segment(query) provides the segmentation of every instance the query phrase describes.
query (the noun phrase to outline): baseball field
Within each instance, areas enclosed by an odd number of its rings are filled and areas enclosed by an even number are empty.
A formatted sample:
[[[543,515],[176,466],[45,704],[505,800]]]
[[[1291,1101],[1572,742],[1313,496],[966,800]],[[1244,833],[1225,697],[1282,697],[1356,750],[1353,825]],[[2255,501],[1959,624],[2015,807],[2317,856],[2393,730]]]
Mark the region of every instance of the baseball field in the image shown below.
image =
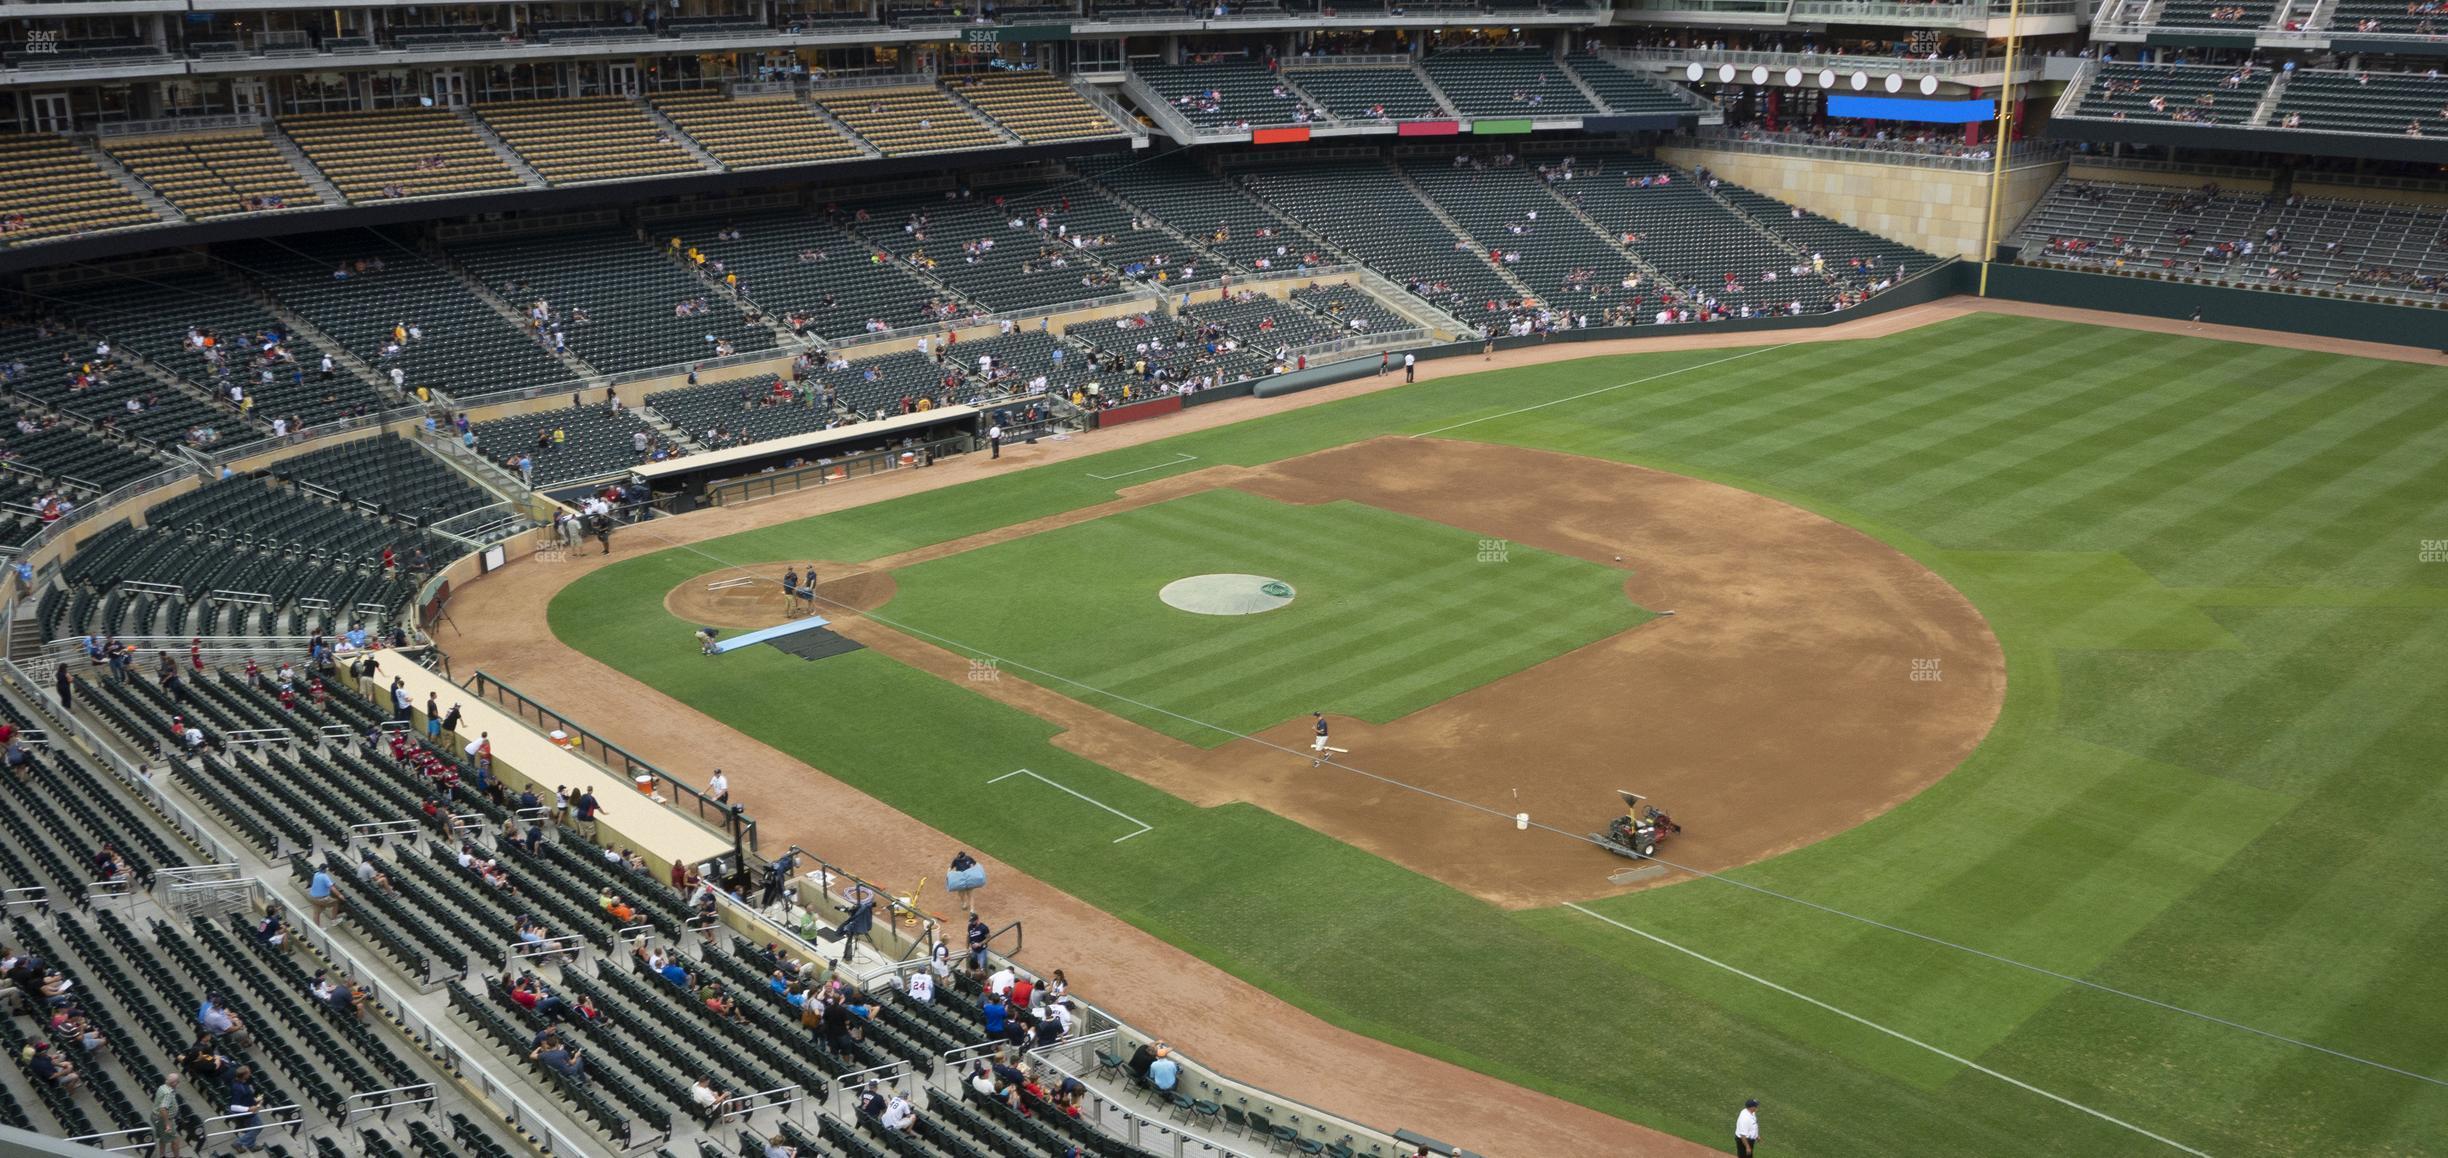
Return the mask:
[[[1978,314],[1876,340],[1592,358],[1441,378],[672,548],[641,532],[551,602],[555,636],[674,699],[1333,1023],[1672,1134],[1718,1144],[1743,1096],[1763,1098],[1778,1154],[2439,1154],[2448,1124],[2448,776],[2448,370],[2164,334]],[[778,623],[782,602],[714,598],[708,581],[811,562],[826,582],[822,613],[862,648],[812,662],[763,646],[708,659],[687,642],[695,626]],[[1622,811],[1614,787],[1650,794],[1686,826],[1656,876],[1575,838]],[[1280,580],[1291,602],[1253,616],[1192,615],[1157,599],[1165,583],[1212,572]],[[1349,752],[1321,768],[1306,753],[1314,710]]]

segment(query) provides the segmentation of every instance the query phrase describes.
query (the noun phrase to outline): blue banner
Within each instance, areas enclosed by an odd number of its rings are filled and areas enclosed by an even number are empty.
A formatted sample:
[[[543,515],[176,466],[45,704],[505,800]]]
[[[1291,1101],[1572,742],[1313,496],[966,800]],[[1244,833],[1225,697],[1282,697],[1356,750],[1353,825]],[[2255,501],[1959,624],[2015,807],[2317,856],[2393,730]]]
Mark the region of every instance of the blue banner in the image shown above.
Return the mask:
[[[1946,100],[1877,96],[1829,94],[1828,115],[1841,118],[1908,121],[1926,123],[1960,124],[1992,121],[1997,117],[1996,102],[1990,99],[1970,100]]]

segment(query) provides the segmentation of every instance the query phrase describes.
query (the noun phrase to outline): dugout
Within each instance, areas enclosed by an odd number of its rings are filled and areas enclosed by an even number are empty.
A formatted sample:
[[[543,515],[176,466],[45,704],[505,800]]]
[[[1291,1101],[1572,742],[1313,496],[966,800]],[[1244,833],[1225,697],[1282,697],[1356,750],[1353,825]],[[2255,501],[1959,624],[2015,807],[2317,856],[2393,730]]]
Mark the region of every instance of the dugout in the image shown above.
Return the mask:
[[[973,406],[954,405],[831,429],[781,437],[633,468],[630,478],[647,483],[664,509],[678,513],[721,502],[755,480],[788,478],[791,484],[768,489],[794,489],[902,467],[922,468],[947,455],[968,452],[982,445],[983,412]]]

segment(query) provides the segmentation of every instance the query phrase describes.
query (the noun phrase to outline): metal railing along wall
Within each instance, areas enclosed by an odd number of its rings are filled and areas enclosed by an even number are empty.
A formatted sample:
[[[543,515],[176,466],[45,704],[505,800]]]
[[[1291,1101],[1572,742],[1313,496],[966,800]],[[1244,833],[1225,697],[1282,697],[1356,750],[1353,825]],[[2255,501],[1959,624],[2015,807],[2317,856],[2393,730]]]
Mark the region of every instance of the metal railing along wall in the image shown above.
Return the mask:
[[[728,833],[735,813],[694,786],[671,775],[480,670],[463,685],[468,691],[506,710],[541,733],[562,732],[569,740],[568,749],[590,758],[635,783],[643,777],[675,790],[674,804],[694,813],[701,822]],[[757,821],[740,813],[741,839],[750,850],[757,845]]]

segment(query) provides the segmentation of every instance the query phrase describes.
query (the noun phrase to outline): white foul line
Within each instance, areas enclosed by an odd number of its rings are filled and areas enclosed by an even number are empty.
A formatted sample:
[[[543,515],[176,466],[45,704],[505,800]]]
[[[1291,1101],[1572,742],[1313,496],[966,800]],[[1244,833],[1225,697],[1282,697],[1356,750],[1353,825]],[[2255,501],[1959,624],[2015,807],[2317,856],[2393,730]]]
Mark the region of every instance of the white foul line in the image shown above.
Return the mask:
[[[1565,907],[1688,956],[1947,1059],[1951,1061],[2198,1158],[2211,1158],[2204,1152],[2050,1092],[1877,1023],[1619,921],[1593,911],[1577,903],[1565,902]]]
[[[1482,422],[1529,412],[1673,376],[1682,373],[1787,348],[1795,343],[1784,343],[1774,346],[1756,347],[1737,354],[1683,367],[1545,402],[1468,420],[1410,435],[1413,439],[1428,437]]]
[[[1139,830],[1116,839],[1110,843],[1119,843],[1152,830],[1152,826],[1075,790],[1047,778],[1028,769],[1024,768],[990,779],[987,784],[996,784],[1015,776],[1025,775],[1044,783],[1139,826]]]
[[[1149,471],[1168,468],[1185,462],[1196,461],[1196,456],[1177,452],[1177,457],[1173,460],[1114,474],[1088,474],[1091,478],[1101,480],[1111,480]]]

